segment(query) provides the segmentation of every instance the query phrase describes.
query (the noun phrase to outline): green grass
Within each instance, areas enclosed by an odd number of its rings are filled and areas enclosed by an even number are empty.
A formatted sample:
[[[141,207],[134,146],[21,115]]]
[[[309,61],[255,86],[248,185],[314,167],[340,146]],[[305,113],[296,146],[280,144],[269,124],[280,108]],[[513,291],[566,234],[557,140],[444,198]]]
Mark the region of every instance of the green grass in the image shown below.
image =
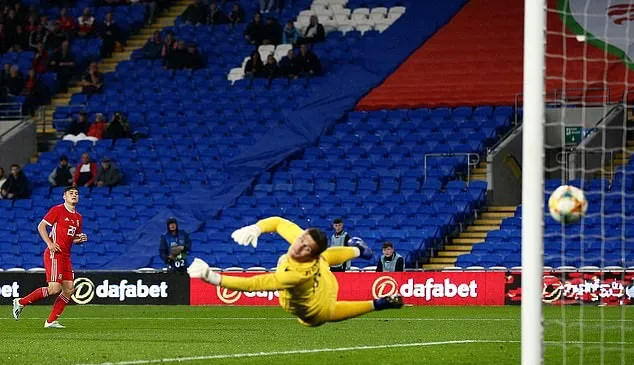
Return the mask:
[[[50,309],[49,305],[27,307],[20,322],[10,318],[10,307],[0,307],[0,364],[93,364],[145,360],[156,360],[189,357],[205,357],[182,362],[186,364],[375,364],[516,364],[520,362],[520,307],[408,307],[398,311],[376,312],[360,318],[313,328],[304,327],[278,308],[232,307],[142,306],[69,306],[59,321],[68,327],[60,330],[44,329],[43,323]],[[565,355],[567,364],[627,364],[634,354],[634,308],[585,306],[581,307],[545,307],[546,364],[561,364]],[[309,349],[341,349],[336,351],[295,354],[269,354],[275,352]],[[479,343],[442,343],[465,340],[483,341]],[[236,354],[250,354],[251,357],[228,357]],[[358,349],[362,346],[384,346],[372,349]],[[397,344],[413,344],[405,347],[392,347]],[[565,347],[562,339],[564,330],[567,341]]]

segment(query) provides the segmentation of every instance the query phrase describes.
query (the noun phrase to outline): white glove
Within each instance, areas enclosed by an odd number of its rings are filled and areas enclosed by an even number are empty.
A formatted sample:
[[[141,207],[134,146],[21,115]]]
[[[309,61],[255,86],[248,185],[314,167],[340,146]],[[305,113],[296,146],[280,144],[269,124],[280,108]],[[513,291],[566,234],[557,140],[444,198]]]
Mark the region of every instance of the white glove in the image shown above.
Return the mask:
[[[255,225],[250,225],[239,229],[234,231],[231,236],[234,241],[240,245],[246,246],[251,245],[255,248],[257,248],[258,240],[259,235],[261,234],[261,230],[258,226],[254,224]]]
[[[208,264],[204,261],[196,257],[187,270],[188,273],[191,278],[199,278],[211,284],[215,285],[219,285],[221,281],[221,274],[217,273],[210,269]]]

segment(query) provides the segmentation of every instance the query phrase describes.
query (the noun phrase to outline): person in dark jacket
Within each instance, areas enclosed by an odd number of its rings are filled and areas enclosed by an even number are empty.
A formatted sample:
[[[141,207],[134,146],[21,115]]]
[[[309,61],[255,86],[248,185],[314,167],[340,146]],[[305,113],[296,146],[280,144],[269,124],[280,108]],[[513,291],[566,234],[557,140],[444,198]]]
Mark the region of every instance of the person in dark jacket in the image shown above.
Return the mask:
[[[183,21],[187,24],[191,24],[195,25],[204,23],[206,19],[206,6],[202,0],[198,0],[193,4],[189,5],[181,16]]]
[[[266,44],[277,45],[281,43],[282,37],[283,29],[280,23],[276,19],[272,17],[268,17],[262,29],[262,44]]]
[[[323,42],[325,39],[325,30],[322,24],[320,24],[317,16],[312,14],[309,25],[304,32],[303,38],[301,39],[302,43],[312,43]]]
[[[123,116],[120,112],[116,112],[113,117],[112,121],[109,124],[104,134],[104,139],[112,139],[114,140],[122,138],[126,138],[130,136],[129,127],[127,120]]]
[[[262,44],[263,35],[264,29],[264,25],[261,19],[261,14],[257,13],[253,15],[252,21],[248,24],[246,29],[244,33],[245,38],[250,44],[254,45],[258,45]]]
[[[302,44],[300,47],[300,53],[297,57],[297,70],[299,75],[304,76],[313,76],[317,75],[321,73],[321,64],[317,56],[309,49],[307,44]]]
[[[250,77],[259,77],[263,75],[264,66],[258,51],[253,51],[249,59],[245,65],[244,70],[245,76]]]
[[[112,161],[107,156],[102,159],[101,165],[97,174],[96,181],[96,187],[112,187],[118,185],[121,181],[121,174],[118,168],[112,164]]]
[[[297,58],[295,54],[294,50],[290,49],[287,53],[287,55],[283,57],[280,61],[278,65],[280,74],[284,77],[286,77],[294,79],[298,77],[298,69]]]
[[[20,166],[14,163],[11,167],[11,173],[4,184],[2,186],[0,190],[0,198],[5,199],[21,199],[28,198],[29,194],[29,184],[27,179],[25,175],[21,170]]]
[[[90,123],[88,122],[87,113],[83,111],[79,113],[79,114],[77,119],[72,121],[66,130],[65,134],[73,135],[76,136],[82,133],[85,134],[87,133],[90,127]]]
[[[141,51],[141,58],[150,59],[158,59],[162,58],[161,53],[163,46],[163,40],[161,39],[161,35],[159,31],[154,31],[152,38],[149,39],[143,47]]]
[[[167,266],[169,270],[174,271],[185,272],[187,265],[187,256],[191,249],[191,240],[187,232],[179,230],[177,220],[172,217],[167,220],[167,230],[165,234],[161,235],[159,252],[160,256]]]
[[[60,162],[58,166],[52,171],[48,178],[49,183],[54,187],[61,186],[63,187],[72,185],[74,171],[74,167],[70,166],[68,158],[65,154],[60,157]]]

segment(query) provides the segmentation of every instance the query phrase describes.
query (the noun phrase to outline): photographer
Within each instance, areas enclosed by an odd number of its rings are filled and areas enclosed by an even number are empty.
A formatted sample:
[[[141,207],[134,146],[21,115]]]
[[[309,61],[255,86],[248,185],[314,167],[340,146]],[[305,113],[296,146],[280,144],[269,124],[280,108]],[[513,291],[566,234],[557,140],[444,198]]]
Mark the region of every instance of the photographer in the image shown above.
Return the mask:
[[[122,138],[126,138],[130,137],[129,126],[127,121],[120,112],[115,112],[112,120],[109,124],[104,133],[104,139],[112,139],[114,140]]]
[[[188,234],[184,231],[179,230],[177,220],[171,216],[167,221],[167,232],[161,236],[159,254],[168,267],[168,270],[184,272],[186,271],[186,261],[187,255],[191,249],[191,241]]]

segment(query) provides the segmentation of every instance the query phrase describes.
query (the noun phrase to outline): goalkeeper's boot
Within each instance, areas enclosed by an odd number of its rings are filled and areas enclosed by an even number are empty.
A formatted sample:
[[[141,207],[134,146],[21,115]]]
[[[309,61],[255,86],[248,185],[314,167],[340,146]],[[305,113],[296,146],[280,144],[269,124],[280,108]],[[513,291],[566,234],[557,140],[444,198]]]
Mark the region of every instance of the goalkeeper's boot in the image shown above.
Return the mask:
[[[61,325],[58,321],[54,321],[50,323],[47,321],[45,321],[44,328],[54,328],[58,329],[65,328],[65,326]]]
[[[402,296],[398,294],[393,295],[384,297],[377,299],[373,300],[374,308],[375,310],[392,309],[399,309],[404,305]]]
[[[20,317],[24,306],[19,303],[20,298],[17,298],[13,300],[13,308],[12,313],[15,320],[19,320]]]
[[[373,258],[373,253],[372,249],[368,247],[366,243],[361,238],[357,237],[353,237],[349,240],[348,245],[350,247],[356,247],[359,249],[361,258],[369,260]]]

